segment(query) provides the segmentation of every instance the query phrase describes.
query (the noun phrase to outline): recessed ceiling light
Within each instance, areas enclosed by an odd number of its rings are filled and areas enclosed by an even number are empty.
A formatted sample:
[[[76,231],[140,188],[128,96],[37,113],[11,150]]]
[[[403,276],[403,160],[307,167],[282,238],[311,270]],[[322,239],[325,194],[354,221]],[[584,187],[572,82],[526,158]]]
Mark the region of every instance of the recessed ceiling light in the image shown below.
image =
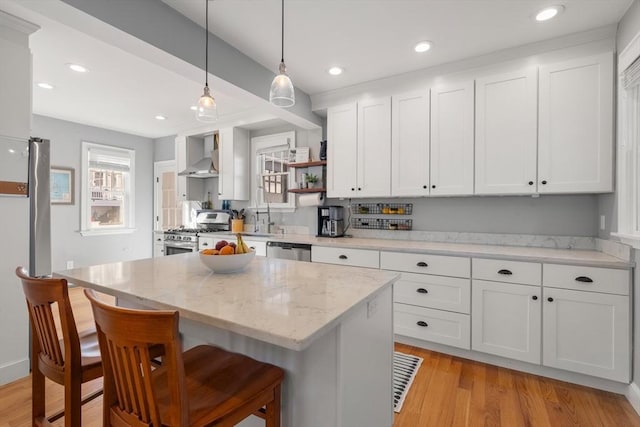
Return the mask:
[[[156,119],[161,121],[166,120],[166,117],[161,115],[156,115],[155,118]]]
[[[552,19],[564,10],[564,6],[559,5],[557,6],[553,6],[545,8],[541,10],[536,14],[535,19],[540,22],[546,21]]]
[[[195,111],[197,110],[197,106],[190,106],[190,110]]]
[[[343,68],[335,66],[336,67],[331,67],[328,71],[328,73],[334,76],[335,76],[339,75],[343,73]]]
[[[83,66],[76,64],[69,63],[71,64],[67,64],[70,69],[76,72],[83,73],[87,72],[89,70]]]
[[[37,84],[38,86],[39,87],[45,89],[52,89],[55,87],[50,84],[43,82]]]
[[[427,51],[431,49],[432,45],[433,44],[429,41],[423,41],[419,42],[415,45],[414,50],[419,53],[422,53]]]

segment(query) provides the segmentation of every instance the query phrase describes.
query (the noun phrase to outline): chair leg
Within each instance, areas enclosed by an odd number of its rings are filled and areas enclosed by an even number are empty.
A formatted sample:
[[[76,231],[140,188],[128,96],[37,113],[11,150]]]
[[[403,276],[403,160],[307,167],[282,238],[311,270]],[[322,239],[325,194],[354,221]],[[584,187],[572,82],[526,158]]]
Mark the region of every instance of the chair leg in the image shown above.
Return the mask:
[[[40,371],[37,365],[37,360],[33,362],[32,371],[32,426],[40,425],[45,418],[45,377]]]
[[[77,378],[75,381],[70,378],[66,378],[67,383],[65,385],[65,400],[64,404],[65,408],[65,427],[81,427],[81,409],[82,405],[81,384]]]
[[[279,383],[274,389],[274,396],[273,400],[266,405],[266,421],[265,423],[266,427],[280,427],[281,421],[281,386]]]

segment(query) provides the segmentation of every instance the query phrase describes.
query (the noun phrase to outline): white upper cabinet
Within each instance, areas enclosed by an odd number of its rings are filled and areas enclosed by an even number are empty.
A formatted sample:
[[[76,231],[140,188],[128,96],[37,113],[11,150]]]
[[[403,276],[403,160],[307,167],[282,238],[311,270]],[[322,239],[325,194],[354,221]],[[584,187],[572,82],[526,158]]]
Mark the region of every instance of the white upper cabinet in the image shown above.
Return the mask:
[[[357,144],[357,197],[382,197],[391,195],[391,97],[383,97],[364,101],[358,103]]]
[[[429,196],[429,166],[430,162],[429,143],[429,113],[430,106],[428,89],[416,92],[394,95],[392,101],[392,113],[391,192],[391,196]]]
[[[475,194],[530,194],[536,192],[537,172],[537,67],[533,67],[519,71],[476,79],[475,166]]]
[[[249,134],[248,130],[237,128],[226,128],[219,130],[219,165],[218,188],[218,198],[221,200],[250,200],[250,179]]]
[[[473,195],[474,163],[474,81],[458,84],[434,87],[431,91],[431,148],[430,195]]]
[[[599,55],[575,59],[560,63],[540,67],[539,96],[538,191],[544,193],[608,192],[613,190],[613,54],[610,52]]]
[[[357,162],[357,103],[352,103],[329,108],[327,114],[327,197],[352,197],[356,196],[357,180],[356,166]]]
[[[390,97],[385,97],[329,108],[327,112],[327,197],[382,197],[390,195],[391,151],[391,104]]]
[[[188,200],[187,187],[187,180],[185,176],[179,176],[178,173],[185,170],[187,166],[187,138],[184,136],[179,136],[175,138],[175,148],[176,170],[176,193],[177,201],[184,201]]]

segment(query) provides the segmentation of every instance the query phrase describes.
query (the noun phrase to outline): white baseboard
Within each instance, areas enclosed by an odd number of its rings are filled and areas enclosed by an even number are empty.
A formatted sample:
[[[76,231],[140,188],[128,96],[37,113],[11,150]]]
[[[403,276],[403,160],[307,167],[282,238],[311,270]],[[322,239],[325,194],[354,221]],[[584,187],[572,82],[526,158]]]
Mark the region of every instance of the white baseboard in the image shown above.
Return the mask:
[[[640,414],[640,387],[635,383],[631,383],[628,387],[627,391],[625,395],[627,399],[638,414]]]
[[[6,384],[28,375],[30,370],[30,362],[28,358],[19,360],[10,362],[10,363],[0,366],[0,385]]]

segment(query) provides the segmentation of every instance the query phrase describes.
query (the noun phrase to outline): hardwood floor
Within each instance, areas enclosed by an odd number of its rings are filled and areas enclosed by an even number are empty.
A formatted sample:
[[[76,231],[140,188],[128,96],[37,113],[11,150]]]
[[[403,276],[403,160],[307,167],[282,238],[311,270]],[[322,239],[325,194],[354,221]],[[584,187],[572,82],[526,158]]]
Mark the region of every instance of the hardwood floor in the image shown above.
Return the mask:
[[[424,361],[419,370],[400,413],[395,415],[394,427],[498,426],[507,427],[529,426],[534,427],[565,427],[569,426],[592,427],[624,427],[640,426],[640,417],[633,409],[624,396],[481,363],[397,343],[395,350],[423,357]]]
[[[566,427],[570,426],[589,427],[640,427],[640,418],[623,396],[484,364],[397,343],[396,350],[423,357],[424,361],[409,392],[401,412],[395,415],[394,427],[443,427],[454,426],[517,427]],[[0,427],[30,427],[30,377],[26,377],[0,388]],[[90,308],[80,288],[71,288],[70,292],[76,321],[80,329],[84,329],[93,322]],[[101,427],[101,397],[83,406],[83,427]],[[47,380],[48,409],[53,412],[63,407],[62,387]],[[83,385],[83,395],[102,386],[101,379]],[[61,418],[54,425],[63,426],[65,421]],[[295,426],[300,427],[333,427],[329,426]]]

